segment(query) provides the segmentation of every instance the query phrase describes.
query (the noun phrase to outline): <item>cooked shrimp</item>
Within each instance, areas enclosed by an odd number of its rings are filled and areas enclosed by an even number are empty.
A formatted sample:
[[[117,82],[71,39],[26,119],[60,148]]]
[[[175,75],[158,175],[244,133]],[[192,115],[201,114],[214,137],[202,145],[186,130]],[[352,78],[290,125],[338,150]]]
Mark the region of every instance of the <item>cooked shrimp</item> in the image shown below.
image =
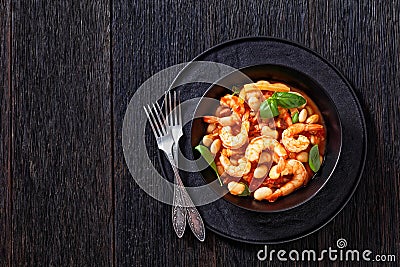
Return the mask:
[[[300,152],[304,150],[309,146],[310,142],[310,141],[307,137],[303,135],[299,135],[301,133],[307,131],[315,131],[322,130],[324,126],[317,124],[313,124],[295,123],[287,128],[287,129],[283,131],[282,136],[282,142],[286,149],[290,151],[291,152]],[[295,135],[298,135],[298,139],[295,139]]]
[[[216,165],[218,174],[221,175],[224,173],[224,169],[220,161],[216,161]]]
[[[261,134],[265,136],[269,136],[275,139],[279,138],[278,137],[278,131],[274,129],[272,129],[266,125],[261,128]]]
[[[236,156],[241,155],[245,153],[245,149],[243,145],[242,147],[241,147],[237,149],[223,148],[221,151],[221,153],[228,157]]]
[[[233,112],[239,115],[240,115],[244,114],[245,110],[244,103],[244,99],[241,99],[241,98],[234,95],[226,94],[228,95],[226,95],[220,99],[220,105],[223,106],[229,107]]]
[[[256,87],[254,83],[250,83],[252,84],[245,84],[239,94],[239,96],[241,99],[246,100],[250,98],[251,97],[258,97],[263,94],[262,93],[259,88]]]
[[[262,136],[252,139],[247,147],[245,154],[246,158],[252,162],[260,160],[259,159],[260,155],[263,150],[268,149],[273,150],[280,157],[286,158],[287,157],[287,153],[285,149],[277,140],[270,137],[265,136]]]
[[[248,132],[250,127],[250,123],[247,121],[243,121],[245,122],[242,122],[240,131],[237,135],[233,135],[231,126],[226,126],[221,128],[219,135],[224,147],[232,149],[237,149],[243,146],[248,140]]]
[[[222,126],[232,126],[236,124],[240,124],[241,121],[239,116],[237,113],[233,112],[230,116],[224,117],[208,116],[204,116],[203,118],[204,122],[209,123],[217,123]]]
[[[304,166],[300,161],[292,159],[291,159],[286,162],[286,165],[287,175],[293,174],[293,178],[288,182],[284,185],[276,190],[273,194],[266,197],[267,201],[273,202],[278,198],[282,196],[285,196],[291,193],[303,185],[306,180],[307,176],[307,172]]]
[[[278,162],[276,166],[278,166],[275,168],[277,168],[276,170],[279,175],[282,171],[284,171],[286,165],[285,160],[281,157],[280,157]]]
[[[219,159],[226,173],[231,176],[236,177],[241,177],[249,173],[251,169],[251,163],[244,157],[239,159],[237,165],[233,165],[229,159],[229,158],[222,154],[221,154]]]
[[[253,111],[258,111],[261,104],[265,99],[261,91],[253,84],[246,84],[240,92],[239,97],[244,100],[246,101],[246,102]]]

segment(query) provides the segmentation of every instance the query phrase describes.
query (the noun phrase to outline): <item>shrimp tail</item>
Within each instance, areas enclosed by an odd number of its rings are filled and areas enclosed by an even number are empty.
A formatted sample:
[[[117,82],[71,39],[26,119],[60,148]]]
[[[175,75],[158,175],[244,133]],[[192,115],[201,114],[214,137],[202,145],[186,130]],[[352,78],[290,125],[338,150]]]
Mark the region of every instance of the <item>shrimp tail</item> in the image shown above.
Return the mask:
[[[212,116],[204,116],[203,119],[204,122],[209,123],[218,123],[218,117]]]

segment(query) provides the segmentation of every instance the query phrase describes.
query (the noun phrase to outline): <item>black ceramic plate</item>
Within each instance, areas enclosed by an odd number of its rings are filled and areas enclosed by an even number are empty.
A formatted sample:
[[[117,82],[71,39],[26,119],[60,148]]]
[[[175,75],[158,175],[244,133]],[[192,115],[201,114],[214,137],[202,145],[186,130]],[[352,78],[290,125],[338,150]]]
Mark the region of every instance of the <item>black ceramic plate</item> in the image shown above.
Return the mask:
[[[322,87],[314,80],[303,73],[293,69],[279,65],[270,65],[257,65],[244,68],[230,73],[211,86],[204,96],[206,98],[213,98],[219,100],[222,96],[233,92],[228,89],[235,85],[248,83],[248,77],[255,82],[261,80],[271,80],[279,82],[283,82],[303,91],[312,99],[318,107],[324,119],[327,134],[326,149],[323,164],[320,170],[315,174],[306,187],[300,188],[295,192],[272,203],[256,201],[251,197],[240,197],[227,194],[223,197],[228,201],[240,207],[259,212],[275,212],[287,210],[295,207],[304,203],[313,197],[323,186],[328,180],[333,172],[338,160],[342,143],[342,138],[341,125],[336,107],[334,103]],[[214,114],[215,108],[211,107],[204,98],[199,103],[195,113],[196,119],[193,120],[191,132],[191,144],[196,155],[199,154],[194,148],[199,144],[206,133],[207,124],[202,121],[201,117]],[[217,178],[215,174],[210,167],[201,172],[206,182],[210,183]],[[217,192],[222,192],[218,183],[213,189]]]
[[[225,64],[238,69],[244,69],[252,66],[263,65],[271,65],[294,70],[310,78],[323,89],[329,99],[335,104],[342,129],[342,146],[339,159],[330,178],[317,194],[306,202],[291,209],[270,213],[252,211],[233,204],[222,198],[210,204],[198,207],[207,228],[216,233],[234,240],[251,243],[266,244],[285,242],[303,237],[321,228],[332,219],[346,204],[354,192],[360,179],[363,169],[366,156],[366,135],[365,122],[360,105],[350,84],[339,71],[319,55],[312,51],[297,44],[284,40],[265,37],[253,37],[234,40],[216,46],[206,51],[193,60],[198,61],[212,61]],[[194,83],[178,87],[181,92],[182,101],[203,96],[211,84]],[[191,128],[192,124],[184,126],[184,135],[180,143],[181,150],[186,157],[193,158]],[[182,177],[186,186],[200,186],[206,183],[201,174],[181,172]],[[186,67],[176,79],[193,75],[191,67]],[[171,170],[163,156],[159,156],[164,166],[163,171],[170,176]],[[151,151],[157,148],[148,147]]]

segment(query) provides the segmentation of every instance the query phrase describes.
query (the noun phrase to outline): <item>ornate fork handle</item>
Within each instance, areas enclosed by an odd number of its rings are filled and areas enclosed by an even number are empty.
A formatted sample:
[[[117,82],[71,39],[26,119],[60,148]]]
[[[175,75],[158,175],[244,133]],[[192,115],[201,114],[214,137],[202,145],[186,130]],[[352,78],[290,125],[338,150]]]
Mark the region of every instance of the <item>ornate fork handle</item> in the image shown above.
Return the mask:
[[[168,155],[169,160],[173,169],[177,184],[176,189],[174,193],[173,210],[173,222],[174,228],[180,238],[183,235],[183,233],[186,225],[185,220],[185,215],[187,216],[188,222],[191,229],[197,238],[201,241],[205,241],[205,230],[203,221],[198,211],[187,192],[180,177],[178,170],[173,159],[172,154]],[[180,230],[183,229],[181,236],[179,236],[180,232],[176,230]]]
[[[191,229],[194,234],[198,239],[198,240],[203,241],[205,240],[205,229],[203,221],[197,209],[192,201],[189,196],[186,190],[184,188],[184,192],[183,196],[187,205],[186,205],[188,222]]]
[[[183,191],[184,189],[179,184],[174,190],[173,201],[173,205],[172,220],[174,229],[178,237],[180,238],[183,236],[186,226],[186,214],[187,212],[185,206],[183,195]]]

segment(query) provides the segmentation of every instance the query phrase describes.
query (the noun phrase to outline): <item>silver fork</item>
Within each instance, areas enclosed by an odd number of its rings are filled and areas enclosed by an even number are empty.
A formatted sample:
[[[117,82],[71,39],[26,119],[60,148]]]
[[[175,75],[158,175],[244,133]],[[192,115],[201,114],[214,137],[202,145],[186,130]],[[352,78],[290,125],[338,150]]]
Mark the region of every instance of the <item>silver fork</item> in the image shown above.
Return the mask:
[[[176,233],[179,238],[183,235],[186,226],[185,215],[187,216],[191,230],[200,241],[204,241],[205,237],[205,233],[204,224],[198,211],[189,196],[183,184],[178,171],[177,165],[174,161],[172,150],[174,144],[174,140],[169,126],[167,123],[159,105],[156,103],[151,106],[144,107],[144,108],[157,142],[159,149],[164,151],[172,167],[177,183],[174,194],[174,203],[172,219],[174,228]]]
[[[181,125],[181,118],[179,114],[181,111],[179,106],[178,110],[174,108],[177,107],[176,98],[176,90],[174,93],[174,102],[172,103],[171,95],[171,91],[166,91],[164,99],[164,105],[166,118],[166,122],[171,132],[174,143],[172,149],[174,162],[178,168],[179,144],[179,138],[183,135],[182,128],[178,126]],[[174,184],[178,186],[178,190],[174,187],[173,197],[172,216],[172,220],[175,231],[180,239],[182,236],[186,226],[186,217],[187,213],[186,208],[182,209],[181,206],[184,202],[183,196],[179,189],[179,185],[175,174],[174,179]]]
[[[175,90],[172,94],[170,90],[165,93],[165,100],[164,102],[166,118],[174,140],[173,151],[175,162],[178,167],[179,149],[179,138],[183,135],[182,126],[182,113],[180,103],[180,96]],[[205,236],[204,224],[198,212],[190,198],[187,193],[183,195],[185,203],[190,205],[185,205],[188,207],[186,215],[189,225],[193,232],[199,240],[203,241]],[[175,178],[174,183],[179,185],[184,186],[179,176]],[[174,199],[180,195],[174,193]],[[174,219],[175,208],[173,206],[173,217]],[[182,190],[186,192],[185,188]],[[179,202],[177,199],[175,202]]]

